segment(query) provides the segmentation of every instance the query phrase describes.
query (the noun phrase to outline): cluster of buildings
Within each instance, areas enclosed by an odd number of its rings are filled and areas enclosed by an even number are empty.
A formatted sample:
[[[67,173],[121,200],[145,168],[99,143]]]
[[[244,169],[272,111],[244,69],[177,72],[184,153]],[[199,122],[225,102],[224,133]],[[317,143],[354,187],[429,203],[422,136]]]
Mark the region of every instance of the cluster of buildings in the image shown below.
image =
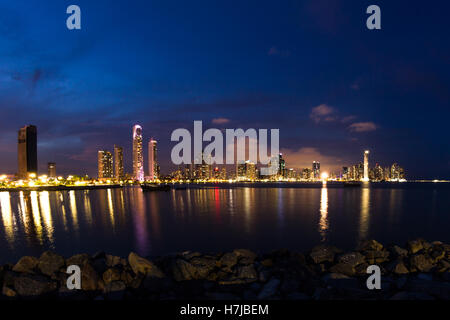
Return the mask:
[[[321,172],[321,165],[319,161],[313,161],[311,167],[298,170],[286,167],[286,162],[281,153],[277,156],[272,157],[270,165],[273,164],[278,168],[275,174],[268,176],[263,176],[256,164],[250,161],[246,161],[238,162],[234,168],[227,166],[220,167],[208,164],[202,158],[202,163],[198,164],[181,166],[175,171],[170,174],[169,178],[176,181],[185,180],[197,180],[210,181],[218,180],[251,181],[265,180],[276,181],[302,181],[309,182],[326,180],[347,181],[405,181],[405,170],[396,163],[388,167],[382,167],[377,163],[372,169],[369,165],[369,151],[365,151],[363,155],[363,161],[357,164],[347,167],[343,167],[341,172],[329,174],[325,172]]]
[[[261,175],[260,168],[254,163],[250,161],[242,161],[233,166],[225,165],[220,167],[215,165],[208,164],[203,154],[199,154],[198,164],[190,164],[179,167],[167,177],[161,178],[157,158],[157,141],[151,137],[148,142],[148,155],[147,170],[145,170],[143,139],[143,131],[141,125],[134,125],[132,133],[132,154],[133,174],[124,174],[124,155],[122,146],[114,145],[114,151],[98,150],[98,181],[117,181],[130,180],[142,182],[147,181],[156,181],[160,179],[180,181],[184,180],[195,181],[256,181],[260,180],[283,181],[315,181],[326,180],[349,181],[405,181],[405,170],[396,163],[383,168],[377,162],[374,167],[369,167],[369,151],[365,151],[363,155],[363,161],[351,166],[343,167],[341,172],[329,174],[321,171],[320,161],[313,161],[311,167],[298,170],[291,168],[287,168],[285,159],[281,153],[271,158],[270,166],[277,168],[271,176]],[[35,178],[37,174],[38,163],[37,158],[37,127],[32,125],[26,125],[18,131],[18,172],[14,179],[24,179]],[[57,179],[56,172],[56,165],[53,161],[47,164],[48,172],[44,179]]]
[[[154,181],[159,179],[160,173],[160,168],[157,161],[157,141],[152,138],[151,137],[148,143],[148,175],[145,176],[144,164],[143,141],[143,131],[141,125],[135,125],[133,128],[133,150],[132,154],[133,172],[131,176],[124,174],[124,165],[123,148],[114,144],[114,154],[106,150],[98,150],[98,180],[110,180],[114,179],[118,181],[125,180],[135,180],[140,182],[147,181]]]

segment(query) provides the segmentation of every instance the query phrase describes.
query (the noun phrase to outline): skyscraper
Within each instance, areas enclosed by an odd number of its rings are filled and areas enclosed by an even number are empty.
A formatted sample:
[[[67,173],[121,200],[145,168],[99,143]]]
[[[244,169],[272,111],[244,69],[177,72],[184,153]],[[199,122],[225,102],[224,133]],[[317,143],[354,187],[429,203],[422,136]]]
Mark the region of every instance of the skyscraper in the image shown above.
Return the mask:
[[[98,151],[98,179],[105,179],[112,178],[113,176],[113,160],[112,155],[109,151],[105,151],[102,150]]]
[[[115,175],[115,179],[119,180],[123,178],[124,176],[123,154],[123,148],[119,146],[114,145],[114,155]]]
[[[56,176],[56,164],[52,162],[49,162],[48,165],[48,177],[51,178],[55,178]]]
[[[279,176],[283,176],[284,178],[285,174],[285,161],[282,156],[282,153],[280,153],[279,156],[279,160],[278,165],[279,163],[278,174]]]
[[[149,166],[149,174],[150,180],[153,180],[158,178],[158,174],[157,153],[157,141],[152,138],[151,138],[148,144],[149,156],[148,164]]]
[[[364,153],[364,174],[363,181],[369,181],[369,152],[367,149]]]
[[[313,173],[313,177],[315,180],[319,180],[320,178],[320,162],[314,161],[313,162],[312,169]]]
[[[37,175],[37,130],[36,126],[32,125],[27,125],[20,129],[18,133],[18,174],[20,178],[28,178],[29,174],[33,173]]]
[[[135,125],[133,128],[133,176],[135,180],[140,181],[144,181],[144,163],[143,152],[142,141],[143,143],[142,136],[142,127],[139,125]]]

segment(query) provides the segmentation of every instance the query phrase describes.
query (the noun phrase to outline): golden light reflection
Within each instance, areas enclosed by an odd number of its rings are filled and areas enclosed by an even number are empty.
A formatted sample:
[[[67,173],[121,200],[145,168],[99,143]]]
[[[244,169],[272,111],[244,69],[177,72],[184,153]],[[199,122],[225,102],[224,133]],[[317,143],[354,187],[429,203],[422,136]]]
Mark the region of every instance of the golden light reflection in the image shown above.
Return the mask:
[[[114,213],[114,208],[112,198],[112,193],[111,189],[109,189],[107,190],[108,204],[108,209],[111,222],[113,229],[113,231],[115,226]]]
[[[38,199],[38,195],[36,191],[31,191],[30,196],[31,200],[32,216],[34,224],[36,231],[37,238],[42,245],[43,242],[43,230],[41,222],[40,211]]]
[[[326,241],[327,234],[329,229],[328,212],[328,191],[326,186],[325,184],[321,190],[320,212],[319,228],[319,232],[322,238],[321,240],[322,242]]]
[[[47,233],[47,237],[52,244],[54,242],[53,235],[54,231],[52,221],[50,202],[49,198],[49,194],[46,190],[45,192],[40,192],[39,195],[39,199],[40,207],[43,219],[44,227]]]
[[[78,231],[78,215],[76,203],[75,193],[72,189],[72,191],[69,191],[70,210],[71,210],[73,224],[75,231]]]
[[[359,228],[359,240],[363,240],[367,239],[368,235],[369,228],[370,210],[370,190],[368,186],[362,186],[361,201],[360,223]]]
[[[11,207],[10,196],[9,192],[0,192],[0,201],[1,213],[6,236],[7,240],[11,246],[14,242],[14,228],[12,212]]]
[[[86,220],[89,225],[92,225],[92,212],[90,200],[89,195],[89,191],[85,190],[87,191],[84,191],[84,201],[83,199],[84,205],[84,209]]]

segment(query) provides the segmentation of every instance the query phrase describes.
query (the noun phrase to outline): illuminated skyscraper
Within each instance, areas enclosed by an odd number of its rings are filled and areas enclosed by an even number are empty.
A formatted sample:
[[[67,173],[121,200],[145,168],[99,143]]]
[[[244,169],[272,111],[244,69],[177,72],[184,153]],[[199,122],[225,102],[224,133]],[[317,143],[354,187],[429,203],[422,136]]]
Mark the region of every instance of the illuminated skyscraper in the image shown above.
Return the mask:
[[[149,176],[150,180],[153,180],[158,178],[158,174],[157,153],[157,141],[152,138],[151,138],[148,144],[149,160],[148,159],[149,171]]]
[[[18,174],[20,178],[28,178],[29,174],[33,173],[37,175],[37,130],[36,126],[29,125],[20,129],[18,133]]]
[[[113,161],[112,154],[108,151],[104,151],[100,150],[102,151],[98,151],[98,179],[105,179],[112,178],[113,176]]]
[[[364,172],[363,181],[369,181],[369,152],[367,149],[364,153]]]
[[[56,176],[56,164],[52,162],[49,162],[48,165],[48,177],[51,178],[55,178]]]
[[[119,180],[123,178],[124,177],[124,173],[123,154],[123,148],[118,146],[114,145],[114,159],[115,169],[114,174],[115,172],[115,178]]]
[[[133,128],[133,178],[138,181],[144,181],[144,164],[143,151],[142,128],[140,125],[135,125]]]
[[[285,161],[282,156],[282,153],[279,154],[279,159],[278,163],[279,165],[278,174],[279,176],[283,176],[284,178],[285,174]]]
[[[255,180],[257,176],[256,167],[255,163],[251,162],[247,160],[245,163],[245,175],[248,180]]]
[[[313,177],[315,180],[319,180],[320,178],[320,162],[314,161],[313,162],[312,169],[313,173]]]

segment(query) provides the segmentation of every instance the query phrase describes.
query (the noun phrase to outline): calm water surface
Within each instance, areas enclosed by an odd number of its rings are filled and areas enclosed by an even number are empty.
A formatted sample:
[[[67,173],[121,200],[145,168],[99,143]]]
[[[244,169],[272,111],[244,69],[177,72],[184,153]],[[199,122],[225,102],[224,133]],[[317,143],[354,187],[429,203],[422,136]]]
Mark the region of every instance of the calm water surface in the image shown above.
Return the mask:
[[[0,192],[0,263],[14,262],[23,255],[39,256],[44,250],[50,249],[66,256],[82,252],[93,253],[99,251],[125,256],[132,250],[144,256],[150,256],[187,250],[207,251],[222,251],[242,247],[260,251],[284,248],[303,251],[323,241],[347,249],[352,249],[360,239],[374,238],[386,244],[392,242],[402,243],[414,237],[450,242],[450,185],[441,183],[406,183],[396,185],[373,184],[366,188],[347,188],[328,186],[287,185],[267,187],[252,186],[191,188],[166,192],[142,192],[138,186],[106,190],[14,193]]]

